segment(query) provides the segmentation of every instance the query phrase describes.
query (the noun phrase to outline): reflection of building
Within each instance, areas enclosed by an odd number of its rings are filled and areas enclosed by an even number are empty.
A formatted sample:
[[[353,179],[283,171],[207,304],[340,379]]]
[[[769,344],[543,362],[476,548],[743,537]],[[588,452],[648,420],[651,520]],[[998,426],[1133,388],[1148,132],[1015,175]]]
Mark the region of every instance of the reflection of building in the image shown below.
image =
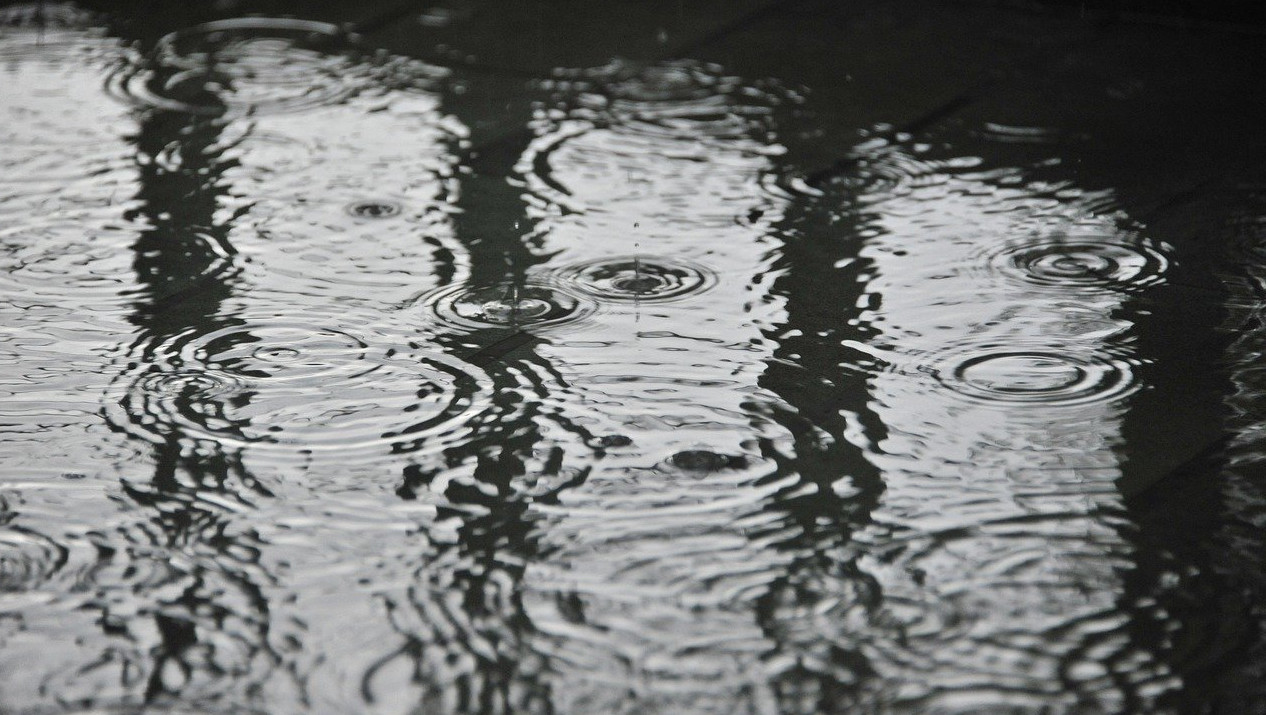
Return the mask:
[[[39,339],[66,345],[54,368],[85,378],[114,379],[85,414],[98,424],[102,394],[106,418],[144,455],[121,457],[99,471],[123,508],[101,501],[86,519],[97,557],[86,580],[43,607],[24,610],[31,632],[5,646],[14,659],[40,635],[62,647],[6,668],[6,706],[41,703],[36,687],[50,687],[62,702],[195,704],[244,710],[262,702],[284,712],[305,699],[318,709],[359,709],[359,679],[395,636],[372,594],[361,594],[348,567],[383,576],[398,554],[417,555],[406,525],[431,512],[402,508],[386,483],[375,498],[365,495],[376,457],[398,462],[392,444],[422,442],[460,416],[464,402],[444,400],[446,388],[479,391],[479,378],[459,373],[455,360],[429,355],[410,325],[398,330],[383,316],[408,296],[453,276],[457,259],[447,241],[445,197],[452,123],[438,115],[434,68],[396,58],[363,56],[334,40],[321,43],[320,23],[250,21],[182,31],[161,41],[146,61],[93,34],[42,28],[39,43],[6,32],[0,53],[22,44],[3,70],[24,79],[6,86],[5,107],[26,115],[13,129],[48,134],[47,148],[67,151],[55,162],[46,151],[18,157],[33,168],[57,167],[40,205],[84,234],[113,240],[112,252],[89,248],[95,265],[70,260],[41,278],[38,293],[50,293],[58,281],[75,281],[49,305],[75,305],[82,326]],[[65,357],[82,343],[88,356],[109,350],[117,363],[77,367]],[[57,435],[40,428],[46,452],[83,434]],[[28,216],[37,207],[7,190],[3,200]],[[376,201],[401,208],[398,216],[362,208]],[[94,622],[55,617],[62,610],[93,615]],[[80,237],[73,244],[40,248],[82,254]],[[36,275],[14,264],[10,280]],[[31,312],[46,331],[57,323]],[[400,520],[377,521],[386,508]]]
[[[592,313],[545,328],[531,364],[508,363],[518,374],[532,370],[545,385],[522,384],[523,399],[540,403],[535,450],[543,455],[552,444],[560,463],[584,466],[582,478],[526,505],[531,561],[512,569],[516,554],[505,552],[500,569],[522,588],[518,652],[545,665],[535,676],[555,709],[572,712],[614,711],[630,707],[663,710],[734,709],[771,701],[761,655],[768,649],[751,601],[782,568],[783,557],[746,533],[763,530],[762,501],[788,485],[764,450],[787,439],[780,425],[766,421],[752,405],[774,399],[755,386],[769,353],[763,335],[780,313],[767,288],[778,245],[768,234],[784,199],[764,192],[760,183],[777,148],[764,143],[765,108],[745,103],[737,81],[688,64],[637,69],[614,67],[586,74],[572,114],[545,124],[518,164],[528,186],[533,254],[528,280],[577,293],[598,306]],[[531,491],[529,472],[501,489],[503,494]],[[507,587],[485,573],[484,601]],[[508,547],[513,532],[502,526]]]
[[[1146,359],[1173,357],[1145,345],[1135,292],[1173,276],[1166,249],[1120,226],[1109,196],[1038,182],[1032,174],[871,144],[820,194],[777,180],[780,93],[689,61],[554,73],[534,121],[479,116],[502,108],[472,85],[444,85],[443,72],[402,58],[360,53],[334,25],[244,18],[146,39],[147,62],[90,33],[50,31],[46,45],[0,37],[7,109],[32,120],[3,126],[15,171],[1,178],[0,282],[20,300],[0,306],[5,325],[0,439],[7,479],[0,501],[0,649],[6,707],[130,703],[276,711],[871,711],[885,708],[1145,710],[1209,658],[1236,652],[1244,621],[1201,631],[1183,619],[1218,618],[1252,600],[1222,583],[1260,590],[1256,420],[1256,337],[1246,315],[1228,402],[1241,435],[1223,482],[1191,490],[1219,504],[1202,558],[1151,553],[1137,532],[1170,529],[1163,516],[1121,504],[1122,474],[1139,465],[1140,400],[1171,406]],[[1253,680],[1259,658],[1230,671],[1224,691]],[[471,147],[462,124],[511,130]],[[1201,611],[1205,592],[1239,603]],[[70,97],[42,91],[52,75]],[[103,85],[130,104],[105,104]]]
[[[883,590],[884,623],[867,635],[869,661],[897,699],[923,707],[1117,709],[1161,695],[1178,684],[1155,657],[1131,643],[1130,617],[1118,609],[1131,556],[1117,486],[1122,417],[1136,383],[1126,332],[1132,327],[1128,293],[1161,279],[1164,255],[1101,208],[1103,198],[1031,180],[1019,172],[957,167],[954,162],[893,161],[881,155],[875,163],[899,166],[910,175],[875,176],[856,199],[867,237],[858,257],[868,265],[864,321],[876,332],[864,349],[880,364],[869,381],[869,410],[884,429],[873,441],[871,458],[880,470],[885,490],[857,538],[879,549],[861,560]]]

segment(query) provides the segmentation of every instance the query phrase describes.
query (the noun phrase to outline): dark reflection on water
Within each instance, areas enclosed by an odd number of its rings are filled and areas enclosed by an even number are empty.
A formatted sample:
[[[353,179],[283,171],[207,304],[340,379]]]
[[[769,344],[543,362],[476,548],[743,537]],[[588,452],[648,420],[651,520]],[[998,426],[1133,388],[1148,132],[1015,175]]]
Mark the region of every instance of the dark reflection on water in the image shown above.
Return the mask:
[[[146,702],[206,702],[246,703],[244,695],[270,678],[282,659],[266,639],[272,626],[262,588],[273,578],[259,565],[260,541],[241,515],[257,501],[275,495],[249,472],[234,447],[199,437],[166,420],[161,410],[151,409],[142,415],[132,412],[126,416],[141,421],[155,421],[152,475],[129,474],[124,477],[124,493],[149,513],[148,528],[140,531],[178,569],[152,582],[134,585],[129,599],[114,596],[99,604],[102,624],[129,635],[143,629],[150,637],[132,637],[134,650],[124,662],[145,683],[138,695]],[[232,165],[213,150],[220,138],[224,123],[157,111],[143,115],[132,139],[140,162],[138,206],[128,217],[140,230],[132,250],[139,293],[132,319],[137,329],[132,352],[137,362],[154,363],[165,358],[163,344],[190,330],[215,332],[239,322],[225,313],[224,304],[235,293],[234,250],[228,239],[229,225],[215,216],[226,187],[225,170]],[[176,401],[205,406],[213,403],[212,394],[233,391],[235,384],[198,371],[200,366],[191,360],[190,372],[171,382],[147,381],[138,390],[173,395]],[[181,157],[167,164],[159,159],[164,155]],[[205,416],[224,421],[223,413]]]
[[[1257,557],[1265,547],[1263,505],[1266,501],[1266,471],[1262,463],[1266,445],[1263,436],[1262,406],[1266,391],[1260,360],[1264,338],[1262,314],[1266,307],[1266,263],[1262,261],[1266,248],[1266,181],[1237,186],[1236,203],[1227,213],[1224,226],[1231,248],[1228,266],[1237,274],[1231,279],[1227,329],[1234,338],[1229,351],[1234,363],[1229,373],[1233,387],[1226,401],[1229,409],[1228,432],[1231,437],[1219,486],[1220,497],[1219,522],[1208,540],[1212,572],[1217,574],[1224,589],[1240,596],[1231,602],[1232,607],[1245,609],[1247,622],[1241,627],[1252,635],[1239,634],[1238,650],[1219,662],[1203,657],[1198,649],[1192,649],[1192,661],[1212,671],[1220,700],[1233,708],[1240,693],[1248,702],[1266,702],[1266,616],[1262,595],[1266,590],[1266,569]]]
[[[298,20],[235,19],[138,38],[135,51],[90,29],[94,19],[60,7],[45,42],[31,42],[28,16],[7,9],[0,39],[9,123],[0,198],[5,334],[0,340],[0,692],[15,711],[432,712],[1098,712],[1182,710],[1260,682],[1260,547],[1256,380],[1260,211],[1233,212],[1229,288],[1230,376],[1166,384],[1170,370],[1207,370],[1211,350],[1187,355],[1162,344],[1175,290],[1204,290],[1206,304],[1183,315],[1184,334],[1210,334],[1222,300],[1208,270],[1186,270],[1184,246],[1131,216],[1111,191],[1075,186],[1048,156],[1060,131],[987,124],[935,147],[903,139],[859,144],[850,170],[812,189],[781,163],[786,122],[808,111],[798,94],[691,61],[562,70],[534,84],[535,114],[506,120],[532,129],[469,148],[470,117],[449,116],[446,72],[415,61],[366,51],[338,27]],[[1146,422],[1178,407],[1224,415],[1232,443],[1201,466],[1220,477],[1176,491],[1207,507],[1183,516],[1179,497],[1155,498],[1146,458],[1166,438]],[[1192,543],[1164,534],[1169,519],[1181,519]]]
[[[1157,378],[1158,392],[1189,394],[1192,384],[1213,383],[1225,399],[1208,405],[1192,404],[1185,417],[1217,425],[1209,445],[1161,481],[1144,490],[1132,489],[1131,514],[1139,525],[1140,556],[1130,597],[1143,602],[1158,600],[1163,610],[1145,623],[1145,636],[1155,640],[1177,670],[1190,675],[1177,703],[1184,712],[1209,707],[1221,712],[1259,712],[1263,701],[1262,676],[1266,671],[1266,653],[1262,648],[1264,579],[1260,564],[1262,476],[1259,410],[1253,406],[1261,394],[1259,359],[1262,262],[1261,190],[1251,183],[1232,187],[1197,202],[1198,224],[1163,216],[1155,222],[1176,236],[1216,237],[1218,247],[1175,271],[1176,290],[1220,297],[1220,301],[1192,301],[1163,321],[1150,322],[1142,340],[1171,369],[1190,376],[1180,383]],[[1158,430],[1142,410],[1127,423],[1133,444],[1150,444]],[[1146,470],[1147,453],[1131,453],[1130,460]],[[1187,336],[1184,349],[1173,341],[1175,333]]]

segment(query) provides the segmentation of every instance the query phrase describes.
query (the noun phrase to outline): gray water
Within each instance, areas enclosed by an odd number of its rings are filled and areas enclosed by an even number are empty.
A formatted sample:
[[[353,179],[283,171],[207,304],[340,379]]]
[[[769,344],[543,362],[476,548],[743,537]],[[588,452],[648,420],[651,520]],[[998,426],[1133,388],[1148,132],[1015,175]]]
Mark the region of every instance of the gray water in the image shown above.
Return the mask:
[[[1134,215],[1109,186],[1080,186],[1060,129],[970,121],[916,135],[863,126],[834,170],[814,175],[792,162],[815,116],[813,92],[689,59],[561,69],[519,82],[531,116],[498,136],[477,132],[480,85],[504,80],[373,50],[326,23],[243,17],[138,41],[102,31],[96,19],[56,5],[36,24],[28,7],[5,8],[0,31],[0,395],[0,712],[446,712],[675,713],[1252,711],[1265,676],[1262,547],[1261,186],[1239,186],[1244,205],[1199,257],[1166,240],[1162,216]],[[1205,415],[1219,415],[1211,453]]]

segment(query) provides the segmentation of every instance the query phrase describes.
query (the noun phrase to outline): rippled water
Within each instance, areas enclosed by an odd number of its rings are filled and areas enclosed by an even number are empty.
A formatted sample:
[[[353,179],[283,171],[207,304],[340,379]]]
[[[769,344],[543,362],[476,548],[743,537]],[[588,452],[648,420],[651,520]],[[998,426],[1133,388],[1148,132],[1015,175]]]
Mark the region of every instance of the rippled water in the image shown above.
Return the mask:
[[[858,144],[849,170],[811,187],[784,157],[783,120],[812,112],[812,97],[691,60],[564,69],[529,84],[537,110],[497,168],[475,163],[467,118],[448,107],[454,80],[446,69],[369,50],[334,24],[249,17],[184,28],[142,50],[65,6],[14,7],[1,16],[0,318],[0,710],[19,712],[632,712],[1100,712],[1180,710],[1215,655],[1252,653],[1236,677],[1250,683],[1262,648],[1247,635],[1266,620],[1258,605],[1223,597],[1212,614],[1180,609],[1217,583],[1152,533],[1119,485],[1131,465],[1139,404],[1183,408],[1144,339],[1182,255],[1121,206],[1110,189],[1078,187],[1057,162],[1008,161],[1007,146],[1054,147],[1060,130],[987,123],[937,147],[905,139]],[[1234,225],[1231,295],[1233,430],[1226,503],[1243,516],[1216,539],[1260,545],[1258,328],[1261,219],[1250,212]],[[1232,549],[1198,563],[1266,585],[1261,569]]]

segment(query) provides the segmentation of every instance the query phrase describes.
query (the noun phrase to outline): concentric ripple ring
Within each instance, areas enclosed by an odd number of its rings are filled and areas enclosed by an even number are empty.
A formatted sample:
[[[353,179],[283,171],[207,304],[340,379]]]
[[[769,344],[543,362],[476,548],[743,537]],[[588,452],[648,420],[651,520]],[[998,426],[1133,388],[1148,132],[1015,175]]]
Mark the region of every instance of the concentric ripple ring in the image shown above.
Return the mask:
[[[579,290],[599,298],[624,301],[633,300],[666,301],[702,292],[715,285],[716,275],[705,267],[678,259],[634,256],[624,256],[574,265],[559,270],[560,277]]]
[[[1134,391],[1138,386],[1127,360],[1106,358],[1099,355],[1081,356],[1064,351],[1020,348],[1013,349],[984,347],[977,350],[968,350],[949,355],[930,371],[940,384],[957,395],[978,403],[1000,405],[1029,404],[1047,406],[1080,405],[1114,401]]]
[[[369,334],[362,338],[342,329],[267,322],[226,327],[206,334],[183,334],[143,347],[144,359],[133,361],[107,397],[106,417],[133,435],[154,443],[166,443],[173,439],[238,448],[271,446],[285,450],[311,451],[365,447],[401,452],[441,446],[461,429],[464,419],[483,404],[482,396],[490,389],[488,378],[479,368],[418,343]]]
[[[228,111],[270,112],[291,111],[335,103],[351,95],[356,89],[348,74],[356,61],[349,48],[347,35],[335,24],[291,19],[261,18],[237,18],[206,23],[168,34],[159,41],[148,65],[127,68],[124,75],[116,79],[119,91],[126,98],[155,107],[194,114],[218,115]]]
[[[1012,244],[990,256],[989,261],[995,270],[1027,283],[1046,287],[1115,290],[1137,290],[1161,281],[1169,263],[1165,255],[1145,242],[1129,243],[1116,240],[1099,240],[1047,238],[1027,243]]]
[[[421,297],[415,301],[425,306],[444,322],[464,328],[480,328],[502,326],[520,326],[549,327],[583,320],[597,309],[594,303],[557,288],[530,284],[521,286],[503,285],[466,287],[462,286],[450,287]]]

